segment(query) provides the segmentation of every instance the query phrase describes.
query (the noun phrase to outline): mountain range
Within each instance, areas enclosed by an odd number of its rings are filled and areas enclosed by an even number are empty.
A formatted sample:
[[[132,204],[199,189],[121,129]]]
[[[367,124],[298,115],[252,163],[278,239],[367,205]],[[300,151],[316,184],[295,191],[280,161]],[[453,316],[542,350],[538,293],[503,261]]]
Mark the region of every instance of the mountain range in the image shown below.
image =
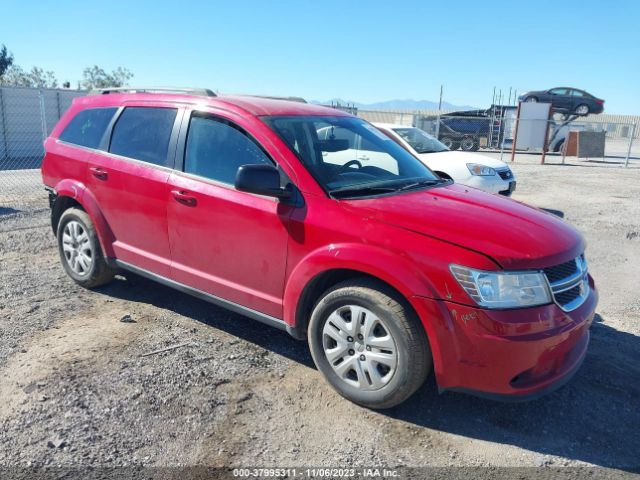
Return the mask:
[[[363,103],[335,98],[327,101],[318,101],[312,100],[311,103],[327,105],[336,104],[353,106],[363,110],[438,110],[438,102],[426,100],[401,99],[397,99],[371,103]],[[442,110],[472,110],[478,108],[468,105],[457,105],[446,102],[442,102]]]

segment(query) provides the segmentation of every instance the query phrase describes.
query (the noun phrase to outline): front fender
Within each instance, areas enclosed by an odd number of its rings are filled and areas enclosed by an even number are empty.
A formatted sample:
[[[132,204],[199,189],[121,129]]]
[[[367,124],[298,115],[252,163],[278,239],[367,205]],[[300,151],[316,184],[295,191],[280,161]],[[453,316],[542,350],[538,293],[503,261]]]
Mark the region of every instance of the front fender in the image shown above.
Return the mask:
[[[87,213],[91,219],[97,232],[101,247],[105,257],[115,257],[112,245],[115,241],[115,237],[109,225],[101,211],[96,200],[91,191],[86,188],[86,185],[79,181],[64,179],[54,186],[54,190],[57,196],[56,202],[64,197],[68,197],[78,202]]]
[[[317,276],[330,270],[345,269],[358,271],[375,277],[385,282],[397,290],[407,299],[415,295],[431,298],[437,298],[436,291],[429,279],[406,258],[377,246],[358,244],[343,243],[329,245],[312,251],[297,264],[290,274],[285,285],[284,300],[284,320],[291,327],[296,327],[296,311],[298,307],[298,302],[306,285]]]

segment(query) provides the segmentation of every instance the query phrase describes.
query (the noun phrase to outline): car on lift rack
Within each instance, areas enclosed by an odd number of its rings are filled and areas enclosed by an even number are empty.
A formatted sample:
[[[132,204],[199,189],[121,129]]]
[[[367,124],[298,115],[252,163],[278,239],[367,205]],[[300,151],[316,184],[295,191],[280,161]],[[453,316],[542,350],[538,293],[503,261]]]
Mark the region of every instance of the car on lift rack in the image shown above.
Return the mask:
[[[600,99],[585,91],[569,87],[558,87],[547,90],[527,92],[519,96],[519,102],[532,102],[551,103],[555,111],[584,116],[591,114],[598,114],[604,112],[604,100]]]

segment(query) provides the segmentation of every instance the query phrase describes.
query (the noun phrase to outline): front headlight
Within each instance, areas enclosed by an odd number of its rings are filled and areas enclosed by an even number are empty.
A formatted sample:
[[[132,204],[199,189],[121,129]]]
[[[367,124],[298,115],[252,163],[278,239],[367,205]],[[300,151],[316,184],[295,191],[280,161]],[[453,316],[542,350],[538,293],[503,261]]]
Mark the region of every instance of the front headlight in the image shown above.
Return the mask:
[[[498,309],[528,307],[551,303],[552,299],[544,273],[534,272],[498,272],[478,270],[452,264],[449,269],[462,287],[477,304],[484,307]]]
[[[472,175],[485,176],[491,176],[496,175],[496,171],[492,168],[481,164],[470,163],[466,165]]]

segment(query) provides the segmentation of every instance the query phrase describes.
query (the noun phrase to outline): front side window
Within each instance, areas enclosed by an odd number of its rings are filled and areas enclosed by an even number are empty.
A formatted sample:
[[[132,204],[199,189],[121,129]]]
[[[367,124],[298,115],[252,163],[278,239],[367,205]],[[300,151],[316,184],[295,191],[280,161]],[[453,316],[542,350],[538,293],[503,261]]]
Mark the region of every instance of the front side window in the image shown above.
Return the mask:
[[[233,185],[239,168],[244,165],[253,164],[274,164],[259,146],[242,131],[226,121],[209,117],[193,116],[190,122],[185,150],[184,172],[190,173],[227,184]]]
[[[172,130],[178,109],[166,108],[138,107],[128,107],[122,113],[115,124],[112,135],[109,152],[123,156],[166,167],[168,163],[168,147]]]
[[[84,110],[78,113],[69,123],[60,135],[59,139],[65,142],[90,148],[98,148],[102,138],[113,116],[118,108],[94,108]]]
[[[418,153],[422,154],[427,153],[432,153],[445,151],[449,150],[446,146],[433,137],[418,128],[406,127],[408,128],[394,128],[393,130],[404,140]]]
[[[270,116],[261,119],[280,136],[324,189],[333,197],[350,198],[388,194],[418,188],[423,188],[441,183],[438,177],[414,156],[373,126],[359,118],[338,116]]]

